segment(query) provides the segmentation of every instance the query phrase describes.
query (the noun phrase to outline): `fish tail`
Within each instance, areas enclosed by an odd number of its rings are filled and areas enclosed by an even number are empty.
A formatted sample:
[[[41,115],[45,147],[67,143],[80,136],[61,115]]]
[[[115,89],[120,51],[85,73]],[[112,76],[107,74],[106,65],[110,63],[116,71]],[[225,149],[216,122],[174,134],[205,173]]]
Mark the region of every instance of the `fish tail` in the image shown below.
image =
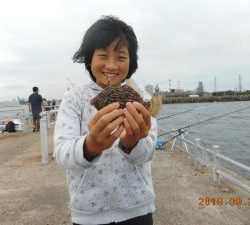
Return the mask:
[[[159,115],[160,111],[162,107],[162,96],[160,95],[156,95],[152,96],[152,97],[150,101],[150,104],[149,111],[152,116],[155,117],[158,115]]]

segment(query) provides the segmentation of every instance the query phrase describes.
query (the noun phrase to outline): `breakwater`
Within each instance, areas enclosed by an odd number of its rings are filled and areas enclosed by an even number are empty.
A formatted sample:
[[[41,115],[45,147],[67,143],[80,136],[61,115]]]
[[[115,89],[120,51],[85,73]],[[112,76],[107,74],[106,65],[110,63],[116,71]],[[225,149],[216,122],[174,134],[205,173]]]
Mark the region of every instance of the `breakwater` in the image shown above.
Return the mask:
[[[174,96],[170,96],[164,97],[162,99],[162,103],[165,104],[184,103],[195,103],[214,102],[225,102],[244,101],[250,101],[250,95],[233,95],[228,96],[227,95],[223,96],[211,96],[193,97]]]

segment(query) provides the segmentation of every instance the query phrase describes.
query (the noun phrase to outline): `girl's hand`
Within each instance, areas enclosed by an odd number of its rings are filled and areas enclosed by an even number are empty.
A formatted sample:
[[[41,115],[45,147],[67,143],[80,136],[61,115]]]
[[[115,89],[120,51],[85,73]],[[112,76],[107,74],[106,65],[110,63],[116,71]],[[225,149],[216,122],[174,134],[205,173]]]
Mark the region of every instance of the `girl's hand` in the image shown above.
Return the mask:
[[[86,137],[84,145],[84,155],[88,160],[99,154],[106,149],[112,146],[115,140],[119,137],[122,132],[124,128],[123,123],[123,119],[124,117],[122,109],[119,109],[119,103],[113,103],[103,108],[97,112],[88,125],[89,133]]]
[[[139,140],[148,136],[148,133],[151,127],[151,117],[148,110],[141,104],[137,102],[130,102],[126,103],[126,108],[122,109],[125,116],[124,121],[124,128],[125,128],[120,137],[120,140],[122,144],[126,149],[130,149],[130,150],[137,144]]]

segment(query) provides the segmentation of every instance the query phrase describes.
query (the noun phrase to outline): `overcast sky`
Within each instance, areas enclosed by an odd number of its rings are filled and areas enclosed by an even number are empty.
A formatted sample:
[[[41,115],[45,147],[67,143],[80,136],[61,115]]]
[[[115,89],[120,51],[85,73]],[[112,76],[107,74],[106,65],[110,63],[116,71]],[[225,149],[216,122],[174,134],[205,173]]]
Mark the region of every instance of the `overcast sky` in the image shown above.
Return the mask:
[[[0,101],[10,100],[18,96],[27,98],[33,86],[38,86],[42,95],[47,99],[60,98],[70,84],[78,85],[89,81],[89,75],[85,72],[84,65],[71,62],[75,51],[79,48],[82,37],[89,26],[103,15],[114,15],[122,19],[133,27],[139,41],[139,68],[133,77],[141,86],[158,83],[161,90],[168,90],[170,78],[172,88],[180,88],[186,90],[193,90],[197,87],[198,81],[202,81],[206,91],[214,91],[215,77],[217,81],[217,90],[236,90],[239,86],[239,73],[241,76],[243,89],[250,89],[250,0],[153,0],[93,0],[89,1],[85,0],[0,0]]]

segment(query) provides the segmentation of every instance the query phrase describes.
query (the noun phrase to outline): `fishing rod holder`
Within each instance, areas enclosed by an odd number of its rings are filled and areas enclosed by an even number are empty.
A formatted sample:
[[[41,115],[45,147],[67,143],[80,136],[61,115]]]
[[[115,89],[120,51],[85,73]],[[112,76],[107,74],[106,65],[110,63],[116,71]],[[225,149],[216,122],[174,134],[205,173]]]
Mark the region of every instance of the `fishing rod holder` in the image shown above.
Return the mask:
[[[187,131],[187,129],[183,130],[185,129],[178,129],[176,132],[178,133],[169,140],[168,141],[168,142],[172,140],[174,140],[172,144],[170,152],[172,152],[174,147],[176,143],[176,140],[180,138],[177,138],[180,137],[183,139],[184,139],[184,135]],[[189,150],[185,141],[181,140],[180,139],[180,144],[183,143],[186,151],[188,154]]]

